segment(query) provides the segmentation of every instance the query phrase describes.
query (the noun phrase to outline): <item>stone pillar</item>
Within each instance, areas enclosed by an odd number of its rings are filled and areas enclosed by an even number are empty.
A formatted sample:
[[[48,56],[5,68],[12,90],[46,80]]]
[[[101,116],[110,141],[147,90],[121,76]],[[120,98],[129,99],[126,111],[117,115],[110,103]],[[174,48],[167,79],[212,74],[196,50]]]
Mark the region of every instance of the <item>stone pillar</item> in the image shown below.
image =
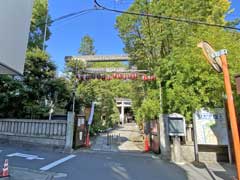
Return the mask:
[[[124,103],[122,101],[121,108],[121,117],[122,125],[124,125]]]
[[[72,152],[73,150],[73,141],[74,125],[74,112],[68,112],[67,117],[67,124],[66,139],[65,147],[64,151],[67,152]]]
[[[176,162],[177,163],[181,163],[182,160],[181,155],[181,146],[180,137],[176,136],[174,137],[173,138],[173,154],[172,161]]]
[[[161,155],[163,159],[170,160],[170,145],[169,138],[167,133],[167,129],[165,128],[167,128],[166,124],[168,119],[167,115],[166,117],[162,115],[160,115],[159,118],[160,140],[160,145]]]
[[[191,145],[193,144],[193,125],[191,124],[187,124],[186,129],[186,144]]]

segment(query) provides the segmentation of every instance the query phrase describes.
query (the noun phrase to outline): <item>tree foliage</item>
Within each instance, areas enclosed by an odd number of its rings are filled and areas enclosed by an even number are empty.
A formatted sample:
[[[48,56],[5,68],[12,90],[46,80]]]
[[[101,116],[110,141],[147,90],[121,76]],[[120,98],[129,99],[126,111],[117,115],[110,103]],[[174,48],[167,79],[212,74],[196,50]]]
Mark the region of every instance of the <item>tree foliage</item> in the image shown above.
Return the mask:
[[[26,59],[24,73],[23,77],[19,77],[15,78],[7,75],[0,75],[0,86],[1,84],[0,93],[0,116],[3,117],[26,118],[44,118],[48,115],[50,101],[55,105],[55,108],[64,108],[69,98],[69,92],[68,83],[65,79],[56,77],[56,67],[54,63],[50,60],[50,56],[45,52],[41,50],[42,48],[44,29],[45,25],[44,25],[46,17],[48,11],[47,7],[48,1],[46,0],[35,0],[33,10],[30,29],[28,49],[26,55]],[[49,39],[51,33],[47,27],[47,35],[46,40]]]
[[[135,61],[131,62],[141,68],[147,68],[153,73],[157,75],[159,82],[163,89],[163,101],[164,113],[171,113],[175,112],[180,113],[186,116],[187,120],[191,120],[193,111],[201,107],[222,107],[224,87],[222,74],[217,74],[206,61],[201,51],[197,46],[200,41],[205,40],[209,41],[217,50],[227,48],[229,52],[228,59],[232,80],[234,76],[240,69],[235,65],[239,63],[238,52],[240,45],[239,40],[240,36],[239,32],[231,30],[184,23],[160,19],[153,19],[146,17],[134,16],[123,14],[117,18],[116,26],[122,39],[125,44],[125,51]],[[224,19],[229,11],[230,2],[225,0],[193,1],[188,0],[184,1],[172,1],[162,0],[160,1],[154,0],[150,2],[146,0],[135,0],[129,10],[130,11],[168,16],[220,24],[232,24]],[[141,102],[145,103],[146,99]]]
[[[129,81],[113,80],[109,81],[95,80],[90,80],[92,81],[83,82],[78,85],[77,94],[79,98],[79,100],[82,106],[90,106],[91,102],[97,102],[97,105],[95,109],[94,120],[94,126],[99,126],[97,127],[103,126],[107,128],[107,127],[111,127],[119,121],[119,111],[116,106],[115,98],[120,97],[126,98],[130,98],[132,94],[128,93],[133,91],[132,90],[131,82]]]
[[[48,13],[48,0],[35,0],[34,3],[34,7],[33,7],[31,23],[29,37],[28,48],[38,48],[42,49],[43,45],[43,41],[44,37],[45,27],[46,17]],[[48,14],[48,25],[46,33],[46,39],[47,41],[50,37],[51,33],[49,29],[49,22],[51,22],[51,18]]]
[[[78,52],[78,53],[82,55],[94,55],[96,53],[94,45],[94,41],[93,40],[89,35],[85,35],[81,40],[80,48]]]

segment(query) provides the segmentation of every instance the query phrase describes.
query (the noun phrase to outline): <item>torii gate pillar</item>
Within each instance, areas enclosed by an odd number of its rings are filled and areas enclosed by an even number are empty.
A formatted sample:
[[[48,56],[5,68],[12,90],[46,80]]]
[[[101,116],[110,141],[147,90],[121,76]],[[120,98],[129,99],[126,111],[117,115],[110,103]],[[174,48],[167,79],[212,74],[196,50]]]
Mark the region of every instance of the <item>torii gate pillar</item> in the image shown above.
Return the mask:
[[[122,123],[123,126],[124,124],[124,102],[122,100],[121,112],[120,116],[120,120]]]

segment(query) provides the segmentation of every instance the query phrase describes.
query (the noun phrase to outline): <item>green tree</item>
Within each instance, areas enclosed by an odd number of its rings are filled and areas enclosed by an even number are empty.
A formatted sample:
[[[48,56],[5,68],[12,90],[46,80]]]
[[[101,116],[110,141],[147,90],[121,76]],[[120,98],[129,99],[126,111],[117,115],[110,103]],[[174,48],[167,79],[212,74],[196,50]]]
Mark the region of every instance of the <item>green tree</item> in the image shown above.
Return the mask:
[[[43,41],[44,37],[45,27],[46,17],[48,13],[48,0],[35,0],[34,3],[32,14],[31,24],[30,29],[29,37],[28,48],[38,48],[42,49],[43,45]],[[46,33],[46,39],[47,41],[50,37],[51,33],[49,29],[50,21],[51,23],[51,18],[48,14],[48,25]]]
[[[44,32],[46,16],[48,11],[48,0],[35,0],[34,3],[29,36],[29,40],[28,49],[26,55],[26,60],[24,72],[24,76],[19,78],[14,78],[10,76],[2,75],[0,77],[0,86],[1,84],[0,93],[0,107],[1,117],[9,117],[28,118],[38,114],[35,118],[42,118],[46,116],[49,109],[49,102],[54,103],[56,108],[64,108],[66,104],[69,99],[70,92],[68,83],[65,79],[56,77],[56,67],[54,63],[50,60],[50,56],[45,52],[42,51],[43,36]],[[46,40],[48,40],[51,34],[48,27],[47,32]]]
[[[96,53],[94,45],[94,41],[89,35],[85,35],[81,40],[80,48],[78,52],[79,54],[84,55],[95,55]]]
[[[56,67],[53,63],[53,62],[49,60],[49,56],[44,52],[39,49],[34,49],[32,50],[27,52],[26,57],[25,67],[24,76],[24,81],[26,85],[30,88],[31,88],[32,95],[31,99],[35,99],[38,100],[46,94],[46,90],[45,88],[49,81],[53,80],[55,76],[56,71]]]
[[[99,80],[89,80],[91,81],[86,81],[79,84],[78,87],[77,94],[80,100],[80,103],[84,106],[90,106],[91,102],[95,101],[99,103],[98,104],[95,109],[94,121],[93,122],[94,129],[98,130],[104,128],[112,127],[113,125],[117,123],[117,120],[119,120],[119,113],[117,108],[116,106],[115,97],[131,98],[131,94],[132,90],[132,82],[128,81],[116,80],[107,81]]]
[[[25,103],[28,96],[27,93],[27,89],[25,88],[24,83],[20,80],[14,80],[11,76],[7,75],[1,75],[0,78],[0,117],[21,117],[23,110],[24,103]]]
[[[157,75],[159,83],[163,89],[163,100],[164,113],[169,113],[176,112],[185,115],[188,121],[191,120],[192,113],[197,109],[201,107],[222,107],[222,94],[224,91],[222,75],[215,73],[206,61],[202,55],[202,51],[195,46],[202,40],[206,40],[212,43],[216,49],[226,48],[230,51],[228,58],[232,76],[240,70],[238,66],[233,65],[240,62],[236,58],[240,45],[239,40],[240,36],[239,32],[230,30],[171,21],[123,14],[117,18],[116,26],[119,30],[119,34],[125,44],[125,50],[135,62],[131,62],[141,68],[145,68],[150,70],[150,72]],[[188,0],[186,1],[171,1],[171,6],[169,6],[169,1],[165,0],[160,1],[154,0],[150,2],[146,0],[135,0],[129,11],[144,13],[157,14],[168,16],[220,24],[231,24],[225,20],[226,15],[229,11],[230,2],[225,0],[193,1]],[[150,89],[153,87],[147,87],[146,90]],[[155,87],[157,90],[157,83]],[[236,24],[236,21],[232,24]]]

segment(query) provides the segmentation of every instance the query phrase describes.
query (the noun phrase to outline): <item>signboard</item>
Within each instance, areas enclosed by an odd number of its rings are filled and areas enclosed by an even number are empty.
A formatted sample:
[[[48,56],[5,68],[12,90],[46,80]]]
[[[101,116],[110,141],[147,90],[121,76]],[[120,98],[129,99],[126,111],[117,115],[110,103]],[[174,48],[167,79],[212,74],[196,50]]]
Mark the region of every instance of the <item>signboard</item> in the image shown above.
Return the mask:
[[[23,73],[25,58],[25,54],[26,52],[29,33],[30,26],[30,22],[32,14],[33,0],[0,0],[0,22],[1,26],[0,31],[0,74],[21,74]]]
[[[80,126],[85,124],[85,121],[84,117],[78,117],[78,127],[80,127]]]
[[[168,135],[171,136],[185,136],[186,132],[185,134],[186,131],[185,129],[186,129],[185,119],[182,115],[175,113],[168,115]]]
[[[196,136],[197,144],[208,145],[227,145],[229,144],[226,120],[225,112],[223,108],[218,108],[213,111],[212,112],[204,109],[202,109],[194,113],[194,119]]]

